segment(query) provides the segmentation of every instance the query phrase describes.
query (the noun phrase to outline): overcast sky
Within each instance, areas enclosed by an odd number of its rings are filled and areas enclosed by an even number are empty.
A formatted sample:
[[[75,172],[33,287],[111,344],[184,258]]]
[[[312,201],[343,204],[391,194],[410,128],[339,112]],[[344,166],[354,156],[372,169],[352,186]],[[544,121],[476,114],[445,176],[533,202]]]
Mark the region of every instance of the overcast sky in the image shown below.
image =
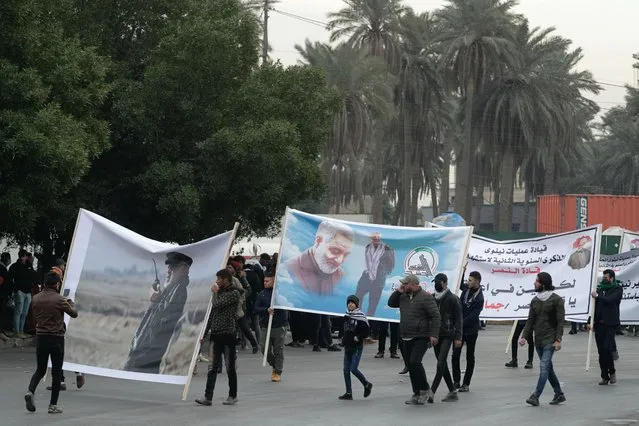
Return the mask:
[[[556,33],[572,40],[574,45],[582,47],[584,55],[580,68],[591,70],[598,82],[616,85],[633,84],[634,78],[632,53],[639,53],[639,26],[637,22],[639,15],[639,0],[520,0],[516,11],[525,15],[533,26],[556,27]],[[283,64],[290,65],[297,63],[299,57],[294,47],[297,43],[302,45],[307,38],[313,41],[328,41],[329,34],[321,25],[307,22],[271,11],[269,23],[269,42],[274,50],[271,54],[273,59],[280,59]],[[341,0],[284,0],[274,6],[277,10],[324,23],[328,21],[327,13],[340,10],[344,4]],[[602,85],[605,90],[595,98],[602,108],[610,108],[623,102],[625,92],[624,88],[607,85]],[[431,11],[447,3],[445,0],[406,0],[405,4],[413,8],[416,12]]]

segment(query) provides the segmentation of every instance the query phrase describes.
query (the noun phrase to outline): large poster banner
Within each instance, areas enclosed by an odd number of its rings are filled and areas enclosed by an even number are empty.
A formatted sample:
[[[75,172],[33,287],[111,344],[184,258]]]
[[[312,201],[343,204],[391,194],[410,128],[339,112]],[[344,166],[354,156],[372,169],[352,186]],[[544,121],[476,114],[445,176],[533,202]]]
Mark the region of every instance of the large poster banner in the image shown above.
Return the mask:
[[[80,210],[65,278],[63,294],[74,300],[79,314],[77,319],[66,318],[67,327],[64,369],[91,374],[117,378],[177,384],[186,384],[189,368],[205,321],[211,298],[211,285],[215,280],[216,273],[225,263],[234,232],[228,232],[197,243],[181,246],[148,239],[89,211]]]
[[[619,253],[624,253],[629,251],[635,249],[639,248],[639,232],[633,232],[625,229],[622,235],[620,244]]]
[[[446,273],[449,285],[454,291],[461,278],[462,268],[473,227],[443,228],[413,228],[357,223],[325,218],[290,209],[286,213],[282,244],[276,276],[274,308],[337,315],[343,315],[346,309],[346,297],[351,294],[358,295],[363,310],[370,318],[398,322],[400,312],[387,306],[388,297],[406,274],[416,274],[425,288],[433,290],[432,281],[437,273]]]
[[[527,318],[531,300],[535,295],[534,282],[538,273],[547,271],[552,277],[556,292],[565,299],[566,318],[580,320],[589,315],[591,302],[590,292],[596,279],[602,228],[598,225],[575,231],[532,239],[507,241],[498,241],[474,235],[468,251],[468,263],[466,272],[475,271],[481,272],[485,303],[481,318],[485,320],[518,320]]]
[[[599,274],[598,279],[601,280],[604,270],[611,269],[615,272],[616,279],[621,281],[623,289],[623,296],[620,307],[620,318],[623,325],[634,325],[639,324],[639,249],[633,249],[633,250],[614,255],[601,255],[599,265]]]

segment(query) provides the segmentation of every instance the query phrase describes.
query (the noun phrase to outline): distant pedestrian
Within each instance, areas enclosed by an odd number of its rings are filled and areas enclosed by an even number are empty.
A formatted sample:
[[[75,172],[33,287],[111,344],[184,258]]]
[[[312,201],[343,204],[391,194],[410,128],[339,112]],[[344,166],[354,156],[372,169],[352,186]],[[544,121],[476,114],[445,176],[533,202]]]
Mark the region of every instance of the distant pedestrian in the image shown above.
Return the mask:
[[[567,401],[553,366],[552,359],[555,352],[560,350],[563,333],[563,327],[565,320],[565,310],[564,301],[559,295],[555,294],[551,275],[545,272],[541,272],[537,276],[534,286],[537,294],[531,301],[528,318],[520,340],[521,346],[533,340],[533,330],[535,347],[540,360],[540,373],[535,391],[526,401],[530,405],[539,407],[539,399],[548,380],[556,393],[551,401],[552,406]]]
[[[66,329],[64,321],[64,313],[68,314],[72,318],[77,318],[78,314],[73,302],[59,294],[59,290],[61,283],[58,275],[50,272],[46,275],[44,290],[33,297],[32,308],[36,324],[36,348],[37,368],[31,379],[28,390],[25,395],[26,407],[28,411],[32,412],[36,411],[34,394],[38,385],[46,373],[48,359],[51,358],[52,370],[52,389],[48,413],[55,414],[62,413],[62,408],[57,405],[61,384],[65,342],[64,337]]]
[[[362,356],[364,339],[369,336],[370,328],[366,315],[360,310],[360,300],[354,295],[347,297],[347,312],[345,316],[343,340],[344,350],[344,365],[343,369],[346,393],[338,397],[341,400],[352,400],[351,373],[361,382],[364,387],[364,398],[370,396],[373,386],[373,384],[367,380],[362,372],[358,368],[361,357]]]

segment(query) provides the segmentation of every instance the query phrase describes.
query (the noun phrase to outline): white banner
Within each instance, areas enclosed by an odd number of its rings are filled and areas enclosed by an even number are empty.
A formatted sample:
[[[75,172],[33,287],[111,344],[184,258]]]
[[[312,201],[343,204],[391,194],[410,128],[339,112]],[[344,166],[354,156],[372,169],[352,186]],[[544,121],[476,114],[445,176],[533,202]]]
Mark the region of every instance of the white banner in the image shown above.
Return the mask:
[[[604,270],[611,269],[615,272],[616,279],[621,281],[623,289],[623,296],[620,307],[620,318],[623,325],[634,325],[639,324],[639,249],[633,249],[633,250],[614,255],[601,255],[600,259],[598,280],[601,280]]]
[[[527,318],[531,299],[535,296],[534,282],[538,273],[547,271],[552,277],[556,292],[565,299],[566,318],[582,320],[588,317],[591,307],[590,293],[597,278],[597,269],[601,239],[601,226],[598,225],[566,233],[523,240],[505,241],[498,241],[473,235],[468,252],[468,264],[466,270],[466,275],[472,271],[481,272],[485,303],[481,318],[485,320],[518,320]]]
[[[202,334],[211,300],[211,285],[215,280],[216,272],[224,265],[234,236],[234,230],[197,243],[181,246],[148,239],[89,211],[80,210],[64,281],[63,294],[74,300],[79,314],[77,319],[64,318],[67,325],[64,370],[124,379],[177,384],[185,384]]]
[[[639,248],[639,232],[633,232],[625,229],[622,235],[620,244],[619,253],[624,253],[629,251],[635,249]]]

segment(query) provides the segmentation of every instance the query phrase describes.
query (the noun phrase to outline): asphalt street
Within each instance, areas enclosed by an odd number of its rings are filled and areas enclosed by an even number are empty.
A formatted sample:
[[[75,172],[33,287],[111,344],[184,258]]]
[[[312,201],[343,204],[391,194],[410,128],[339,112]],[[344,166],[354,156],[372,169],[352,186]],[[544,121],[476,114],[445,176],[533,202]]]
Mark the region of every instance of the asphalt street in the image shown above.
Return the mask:
[[[362,396],[362,388],[353,377],[355,401],[338,401],[336,397],[343,393],[342,353],[325,352],[313,353],[310,348],[286,348],[282,383],[271,383],[269,369],[261,367],[261,358],[246,351],[239,354],[239,404],[228,407],[221,404],[228,391],[225,373],[219,377],[213,407],[197,407],[192,400],[203,393],[206,365],[201,363],[186,401],[181,401],[182,387],[87,376],[87,382],[83,389],[76,390],[73,373],[67,373],[69,390],[61,393],[60,404],[64,409],[64,414],[52,415],[46,413],[49,395],[42,383],[36,393],[37,412],[26,413],[23,396],[36,363],[34,348],[0,349],[0,426],[51,425],[243,425],[254,424],[277,425],[390,425],[443,424],[453,422],[458,425],[522,425],[559,424],[563,426],[579,425],[632,424],[639,420],[639,403],[636,394],[639,384],[639,337],[619,336],[618,384],[604,387],[596,385],[599,379],[597,359],[594,343],[591,371],[585,372],[587,334],[566,335],[562,350],[555,355],[555,367],[568,400],[562,406],[548,406],[553,391],[548,385],[542,397],[541,407],[530,407],[525,402],[537,383],[538,363],[533,370],[518,369],[512,370],[503,367],[509,356],[503,353],[510,327],[491,325],[479,335],[477,347],[477,364],[470,393],[460,394],[458,402],[442,403],[445,387],[443,382],[433,405],[407,406],[403,403],[411,394],[409,378],[397,374],[402,367],[402,360],[374,359],[376,345],[366,345],[360,369],[374,385],[372,395],[365,400]],[[434,375],[434,354],[429,350],[424,361],[430,383]],[[629,419],[635,422],[609,423],[609,419]],[[525,360],[525,349],[520,349],[520,358]]]

